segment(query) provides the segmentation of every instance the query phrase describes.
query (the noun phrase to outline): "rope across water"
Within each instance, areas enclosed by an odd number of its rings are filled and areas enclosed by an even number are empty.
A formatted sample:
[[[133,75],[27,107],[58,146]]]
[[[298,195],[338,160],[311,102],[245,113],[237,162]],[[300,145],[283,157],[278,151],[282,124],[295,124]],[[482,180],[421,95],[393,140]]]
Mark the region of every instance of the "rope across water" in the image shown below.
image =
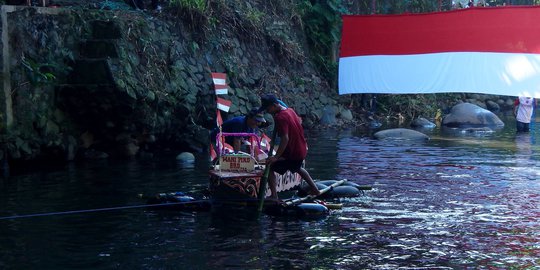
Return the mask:
[[[112,207],[91,209],[77,210],[56,212],[40,213],[35,214],[17,215],[10,216],[0,217],[0,220],[10,220],[23,218],[38,217],[60,215],[76,214],[83,213],[87,213],[107,211],[120,210],[140,208],[153,207],[159,207],[176,205],[189,204],[200,203],[207,202],[207,200],[194,200],[196,201],[178,202],[171,203],[151,204],[124,206]]]

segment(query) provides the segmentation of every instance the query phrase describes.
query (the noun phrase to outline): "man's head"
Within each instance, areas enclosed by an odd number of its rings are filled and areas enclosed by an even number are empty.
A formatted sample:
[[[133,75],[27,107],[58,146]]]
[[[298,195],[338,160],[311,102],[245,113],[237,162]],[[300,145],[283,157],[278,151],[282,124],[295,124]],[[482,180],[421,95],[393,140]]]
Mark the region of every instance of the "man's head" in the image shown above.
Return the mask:
[[[279,110],[279,102],[277,98],[272,94],[265,94],[261,96],[261,107],[259,108],[259,112],[261,112],[265,111],[272,114]]]
[[[259,112],[260,111],[256,108],[253,108],[247,115],[247,123],[249,127],[254,128],[258,126],[262,123],[265,123],[266,121],[263,114]]]

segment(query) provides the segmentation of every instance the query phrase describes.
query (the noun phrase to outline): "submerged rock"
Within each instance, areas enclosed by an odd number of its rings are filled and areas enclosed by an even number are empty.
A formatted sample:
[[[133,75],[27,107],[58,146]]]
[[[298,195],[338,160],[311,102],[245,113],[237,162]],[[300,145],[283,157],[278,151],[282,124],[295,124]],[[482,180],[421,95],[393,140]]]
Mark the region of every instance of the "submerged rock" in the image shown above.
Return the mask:
[[[461,131],[462,133],[475,134],[480,134],[493,133],[494,131],[488,127],[481,127],[479,128],[466,128]]]
[[[195,157],[192,153],[188,152],[181,152],[176,158],[177,161],[183,163],[193,163],[195,161]]]
[[[436,126],[437,125],[424,118],[420,117],[412,121],[411,126],[411,127],[418,128],[435,128]]]
[[[418,131],[409,129],[401,128],[396,128],[394,129],[389,129],[380,131],[374,134],[374,137],[380,140],[387,139],[392,139],[413,140],[430,140],[429,136],[426,135]]]

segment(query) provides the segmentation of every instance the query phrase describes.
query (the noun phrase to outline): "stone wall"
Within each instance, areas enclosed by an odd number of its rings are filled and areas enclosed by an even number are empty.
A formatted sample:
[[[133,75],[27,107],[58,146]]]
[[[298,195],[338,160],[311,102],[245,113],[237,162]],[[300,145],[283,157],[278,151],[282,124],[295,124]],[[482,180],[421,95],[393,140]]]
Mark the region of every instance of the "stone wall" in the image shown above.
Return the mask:
[[[21,8],[8,14],[11,79],[14,119],[14,125],[5,134],[9,159],[13,161],[44,159],[70,160],[79,157],[131,156],[143,153],[155,153],[162,150],[202,152],[208,144],[208,130],[214,127],[216,106],[209,72],[224,72],[228,74],[230,90],[226,98],[232,100],[233,106],[225,118],[246,113],[250,108],[258,106],[260,93],[275,93],[299,113],[308,127],[315,124],[336,124],[336,117],[345,116],[347,121],[352,121],[350,112],[337,102],[337,95],[318,74],[310,61],[309,50],[302,47],[305,42],[296,25],[286,21],[276,22],[262,31],[247,31],[248,26],[231,29],[229,24],[204,25],[200,28],[191,21],[173,16],[133,11],[110,11],[86,9],[59,9]]]

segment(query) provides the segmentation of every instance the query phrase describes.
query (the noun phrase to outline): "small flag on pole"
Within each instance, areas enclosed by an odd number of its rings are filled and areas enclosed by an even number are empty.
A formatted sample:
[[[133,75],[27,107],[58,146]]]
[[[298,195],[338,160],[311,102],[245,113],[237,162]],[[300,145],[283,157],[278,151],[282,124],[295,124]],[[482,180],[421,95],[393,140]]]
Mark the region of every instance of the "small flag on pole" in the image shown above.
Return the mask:
[[[223,137],[222,137],[217,140],[217,145],[218,151],[220,154],[221,155],[231,153],[235,152],[234,151],[234,147],[229,144],[225,142]]]
[[[228,86],[226,82],[226,74],[224,73],[211,73],[214,85],[215,93],[217,95],[221,95],[228,94]]]
[[[267,151],[267,153],[270,149],[270,144],[271,140],[267,135],[263,133],[261,137],[262,137],[261,140],[261,147]]]
[[[228,112],[232,103],[231,101],[221,98],[217,97],[217,101],[216,99],[217,104],[217,108],[220,110],[225,111],[223,112]]]

